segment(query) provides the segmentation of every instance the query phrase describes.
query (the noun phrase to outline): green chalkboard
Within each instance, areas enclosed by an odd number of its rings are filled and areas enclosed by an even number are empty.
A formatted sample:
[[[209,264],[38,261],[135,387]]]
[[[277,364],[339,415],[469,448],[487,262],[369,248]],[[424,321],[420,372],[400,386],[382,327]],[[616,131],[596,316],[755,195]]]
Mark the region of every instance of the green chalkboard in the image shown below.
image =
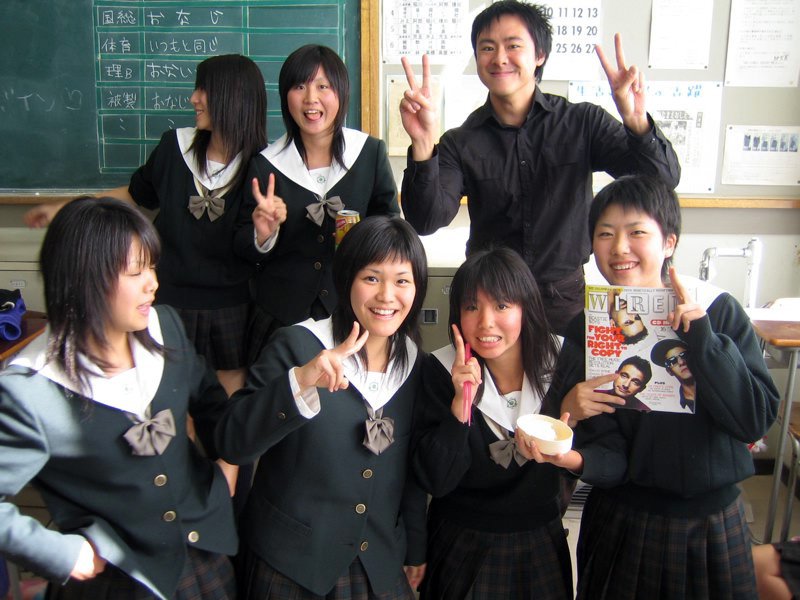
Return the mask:
[[[133,170],[143,163],[165,129],[195,124],[189,100],[193,88],[196,64],[211,55],[239,52],[251,57],[260,67],[268,86],[268,138],[273,141],[283,133],[276,79],[285,56],[304,43],[319,43],[332,47],[343,57],[351,76],[351,101],[347,122],[357,127],[360,120],[360,16],[358,0],[304,0],[297,2],[274,0],[116,0],[1,0],[0,5],[0,134],[4,151],[0,166],[0,194],[104,189],[126,183]]]

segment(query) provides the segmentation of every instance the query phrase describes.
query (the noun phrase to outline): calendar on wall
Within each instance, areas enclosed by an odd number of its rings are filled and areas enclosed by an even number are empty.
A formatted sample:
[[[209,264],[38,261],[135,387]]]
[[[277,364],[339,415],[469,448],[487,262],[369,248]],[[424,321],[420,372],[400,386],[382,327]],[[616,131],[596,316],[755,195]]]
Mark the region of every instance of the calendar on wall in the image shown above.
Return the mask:
[[[552,27],[553,39],[550,54],[544,70],[543,80],[591,80],[597,78],[600,72],[599,62],[595,53],[595,45],[602,41],[602,13],[600,0],[551,0],[540,3],[544,6]],[[606,55],[610,60],[614,61],[614,48],[604,48]]]

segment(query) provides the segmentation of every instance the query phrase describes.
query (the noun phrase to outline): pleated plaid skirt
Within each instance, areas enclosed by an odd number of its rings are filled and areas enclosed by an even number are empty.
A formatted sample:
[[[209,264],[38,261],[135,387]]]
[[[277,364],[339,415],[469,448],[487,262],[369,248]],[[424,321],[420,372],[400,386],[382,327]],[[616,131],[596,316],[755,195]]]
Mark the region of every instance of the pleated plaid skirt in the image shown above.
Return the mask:
[[[503,533],[493,533],[469,529],[442,518],[436,523],[429,523],[429,536],[426,574],[420,589],[420,600],[498,600],[503,599],[526,600],[571,600],[573,596],[571,562],[565,531],[559,518],[530,531]]]
[[[660,599],[735,600],[741,599],[754,600],[757,596],[748,528],[741,499],[737,499],[718,513],[699,517],[680,517],[659,515],[618,502],[601,489],[592,488],[583,512],[577,553],[578,565],[577,600],[656,600]]]
[[[208,552],[190,547],[184,567],[173,600],[236,600],[236,585],[232,563],[227,556]],[[157,598],[150,590],[113,565],[107,564],[105,570],[94,578],[86,581],[78,581],[71,579],[63,586],[51,583],[47,588],[46,600],[153,600]]]
[[[368,578],[361,562],[357,557],[350,565],[348,572],[339,577],[333,589],[325,595],[315,594],[273,568],[259,557],[246,548],[241,548],[238,560],[240,561],[239,598],[243,600],[414,600],[415,597],[402,570],[400,571],[394,590],[381,594],[375,594],[370,586]],[[309,563],[308,568],[313,569],[314,565]]]
[[[216,370],[229,370],[243,368],[247,366],[249,304],[234,306],[211,310],[176,309],[183,323],[188,338],[194,343],[197,353],[204,356],[208,364]]]

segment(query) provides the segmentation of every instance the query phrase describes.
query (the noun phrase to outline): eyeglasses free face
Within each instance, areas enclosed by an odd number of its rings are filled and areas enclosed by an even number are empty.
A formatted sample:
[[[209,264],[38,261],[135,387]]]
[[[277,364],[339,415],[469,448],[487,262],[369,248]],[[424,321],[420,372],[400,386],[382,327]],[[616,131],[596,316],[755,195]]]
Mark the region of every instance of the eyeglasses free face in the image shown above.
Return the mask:
[[[686,361],[688,354],[688,350],[685,350],[674,356],[665,359],[664,365],[666,369],[676,365],[680,359]]]

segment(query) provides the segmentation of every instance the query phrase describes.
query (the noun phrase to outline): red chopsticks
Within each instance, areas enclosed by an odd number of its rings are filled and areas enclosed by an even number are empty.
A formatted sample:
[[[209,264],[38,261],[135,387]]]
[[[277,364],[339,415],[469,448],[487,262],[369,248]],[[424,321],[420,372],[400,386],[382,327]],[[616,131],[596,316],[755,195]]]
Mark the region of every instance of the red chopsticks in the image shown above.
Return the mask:
[[[463,384],[463,409],[462,416],[463,420],[467,422],[468,425],[471,425],[471,418],[472,410],[471,412],[472,400],[472,383],[466,380]],[[472,355],[469,343],[465,343],[465,365],[471,359]]]

